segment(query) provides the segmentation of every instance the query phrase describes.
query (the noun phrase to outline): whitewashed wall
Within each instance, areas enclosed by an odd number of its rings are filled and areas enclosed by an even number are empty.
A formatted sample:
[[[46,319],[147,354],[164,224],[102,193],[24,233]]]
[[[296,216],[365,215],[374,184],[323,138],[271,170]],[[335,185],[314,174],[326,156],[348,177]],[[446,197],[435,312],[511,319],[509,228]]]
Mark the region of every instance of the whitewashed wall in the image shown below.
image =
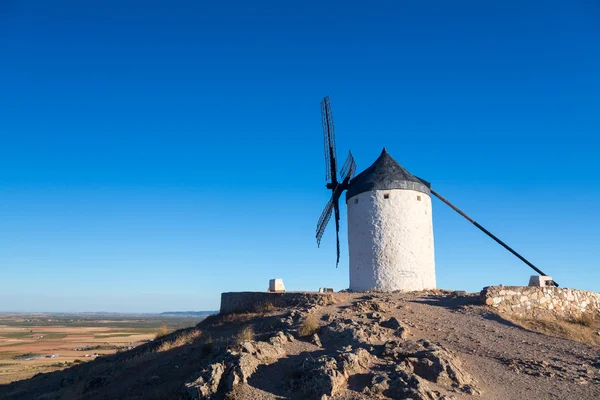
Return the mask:
[[[379,190],[361,193],[347,200],[348,218],[348,232],[350,267],[350,291],[365,291],[369,290],[386,291],[402,290],[406,291],[436,288],[431,198],[426,194],[417,191],[393,189],[394,190]],[[384,194],[389,194],[389,198],[384,198]]]

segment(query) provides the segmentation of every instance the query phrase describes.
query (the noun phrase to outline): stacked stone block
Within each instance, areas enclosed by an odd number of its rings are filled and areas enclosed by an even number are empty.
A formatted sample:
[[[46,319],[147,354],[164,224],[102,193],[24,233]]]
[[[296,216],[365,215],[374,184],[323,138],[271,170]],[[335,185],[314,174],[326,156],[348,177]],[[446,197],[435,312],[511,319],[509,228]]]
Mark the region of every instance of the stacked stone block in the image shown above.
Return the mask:
[[[533,318],[542,317],[577,318],[586,313],[596,314],[600,313],[600,293],[591,292],[567,288],[520,286],[490,286],[484,288],[480,293],[482,302],[500,312],[520,317],[529,317]]]

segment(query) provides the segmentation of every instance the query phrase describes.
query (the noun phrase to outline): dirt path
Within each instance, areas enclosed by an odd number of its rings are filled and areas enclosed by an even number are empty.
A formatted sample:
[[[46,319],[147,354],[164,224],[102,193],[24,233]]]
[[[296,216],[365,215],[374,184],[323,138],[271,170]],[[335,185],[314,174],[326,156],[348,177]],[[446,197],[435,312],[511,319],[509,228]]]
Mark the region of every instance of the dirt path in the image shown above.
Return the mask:
[[[473,296],[453,298],[447,295],[433,296],[405,295],[389,295],[399,303],[399,308],[388,313],[413,326],[411,333],[415,339],[425,339],[437,342],[459,354],[464,366],[479,382],[485,394],[481,397],[487,399],[600,399],[600,349],[568,340],[556,338],[526,330],[500,317],[484,306],[478,304],[478,298]]]
[[[600,399],[600,354],[597,348],[568,340],[556,338],[526,330],[500,317],[483,306],[468,304],[478,301],[474,298],[450,298],[446,296],[434,296],[426,298],[414,296],[405,296],[404,307],[398,310],[398,316],[412,322],[415,326],[415,335],[437,341],[461,354],[464,363],[487,389],[486,398],[495,399],[517,398],[556,399]]]

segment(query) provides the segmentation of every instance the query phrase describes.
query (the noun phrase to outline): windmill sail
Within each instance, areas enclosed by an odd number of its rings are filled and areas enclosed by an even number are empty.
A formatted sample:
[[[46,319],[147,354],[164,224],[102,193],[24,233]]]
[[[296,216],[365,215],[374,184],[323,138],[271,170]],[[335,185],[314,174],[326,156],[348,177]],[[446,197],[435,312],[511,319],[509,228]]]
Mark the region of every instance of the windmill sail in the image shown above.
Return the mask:
[[[348,188],[350,179],[354,176],[356,165],[353,157],[350,151],[340,173],[340,180],[338,180],[337,172],[336,145],[335,131],[332,112],[329,97],[325,97],[321,103],[321,115],[323,130],[325,159],[326,175],[326,187],[332,191],[332,195],[330,199],[318,220],[316,234],[317,243],[319,246],[327,225],[333,213],[335,214],[336,236],[336,249],[337,251],[336,268],[339,263],[340,257],[340,244],[339,235],[340,219],[339,200],[344,190]]]
[[[346,178],[348,178],[348,182],[353,177],[355,172],[356,166],[354,159],[351,152],[349,150],[349,153],[340,173],[343,182]]]
[[[333,196],[327,204],[324,209],[319,219],[317,226],[316,236],[318,245],[319,246],[326,227],[331,217],[333,209]]]

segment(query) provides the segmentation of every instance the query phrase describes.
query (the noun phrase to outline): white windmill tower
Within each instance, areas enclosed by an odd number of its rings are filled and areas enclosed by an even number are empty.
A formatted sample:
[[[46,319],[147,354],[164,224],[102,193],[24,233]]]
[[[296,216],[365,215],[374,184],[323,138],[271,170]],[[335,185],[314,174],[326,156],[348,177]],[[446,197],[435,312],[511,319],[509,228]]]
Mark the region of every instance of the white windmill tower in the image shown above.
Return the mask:
[[[355,160],[350,152],[341,172],[341,183],[337,178],[335,134],[329,97],[325,97],[321,103],[322,119],[325,143],[326,177],[326,187],[332,191],[332,196],[318,221],[316,236],[319,245],[331,214],[335,213],[337,244],[337,266],[340,258],[339,227],[339,200],[344,190],[347,190],[346,199],[348,215],[349,273],[351,291],[412,291],[436,288],[431,193],[437,197],[541,275],[547,275],[433,190],[428,182],[411,174],[389,155],[385,148],[377,160],[369,167],[355,177]]]
[[[351,181],[346,196],[348,215],[348,240],[350,260],[350,290],[355,291],[377,290],[386,292],[400,290],[404,291],[430,289],[436,288],[431,200],[429,187],[406,170],[384,150],[374,163]]]

